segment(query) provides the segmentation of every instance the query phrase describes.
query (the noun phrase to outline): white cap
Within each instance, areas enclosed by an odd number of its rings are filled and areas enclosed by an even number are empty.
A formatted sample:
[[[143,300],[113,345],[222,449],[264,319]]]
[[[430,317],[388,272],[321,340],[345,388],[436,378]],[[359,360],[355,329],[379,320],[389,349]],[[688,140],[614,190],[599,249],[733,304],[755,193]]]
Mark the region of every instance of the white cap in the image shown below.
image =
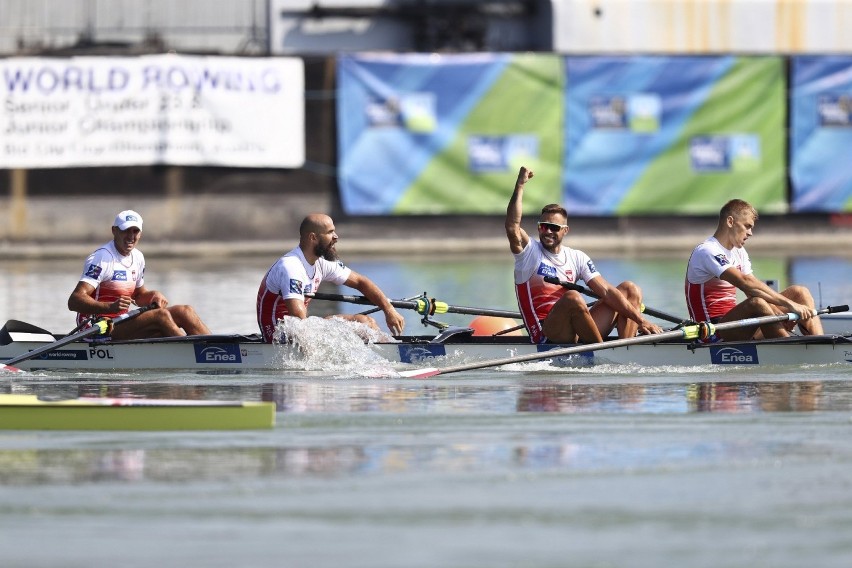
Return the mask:
[[[123,231],[131,227],[137,227],[142,230],[143,220],[140,214],[132,210],[126,210],[117,214],[113,225]]]

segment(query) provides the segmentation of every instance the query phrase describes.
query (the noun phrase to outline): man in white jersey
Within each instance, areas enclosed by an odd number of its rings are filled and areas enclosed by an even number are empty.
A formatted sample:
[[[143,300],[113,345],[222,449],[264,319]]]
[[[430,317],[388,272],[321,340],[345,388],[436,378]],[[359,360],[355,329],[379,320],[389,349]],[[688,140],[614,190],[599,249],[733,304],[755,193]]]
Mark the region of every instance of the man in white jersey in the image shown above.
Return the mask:
[[[758,215],[753,206],[743,200],[735,199],[725,204],[720,211],[718,225],[714,234],[694,249],[688,262],[685,284],[685,294],[690,316],[695,321],[724,322],[793,312],[800,316],[798,324],[803,334],[823,334],[821,319],[816,314],[814,299],[806,287],[793,285],[778,293],[754,275],[749,257],[744,247],[745,242],[752,234]],[[715,339],[736,340],[787,337],[797,322],[784,322],[755,327],[738,328],[717,332]],[[737,303],[737,289],[742,290],[748,299]]]
[[[329,216],[322,214],[310,214],[301,222],[299,245],[276,261],[267,272],[260,285],[257,298],[257,318],[262,336],[267,343],[271,343],[279,320],[288,315],[302,319],[307,318],[307,308],[311,298],[305,296],[317,291],[321,282],[326,281],[354,288],[384,312],[387,327],[393,335],[400,335],[404,328],[404,319],[391,304],[379,287],[368,278],[350,269],[338,260],[336,245],[338,238],[333,221]],[[374,319],[365,314],[329,316],[360,322],[375,330],[379,329]]]
[[[523,188],[534,172],[521,166],[506,215],[505,229],[515,261],[514,279],[519,307],[526,327],[533,343],[598,343],[616,327],[620,338],[635,337],[637,333],[646,334],[660,333],[662,328],[644,319],[641,312],[642,294],[638,286],[628,280],[614,287],[598,272],[590,258],[583,252],[563,245],[562,241],[568,231],[566,210],[557,204],[548,205],[543,208],[538,224],[539,240],[534,240],[521,228]],[[573,283],[582,280],[600,299],[589,308],[580,293],[545,281],[546,276]]]
[[[170,306],[164,295],[157,290],[148,290],[144,284],[145,259],[142,253],[136,248],[141,238],[143,221],[141,215],[131,209],[119,213],[115,218],[112,228],[113,239],[96,250],[87,258],[80,279],[68,300],[69,310],[77,312],[77,324],[83,324],[88,317],[93,315],[113,317],[126,313],[132,304],[143,306],[157,304],[159,308],[145,311],[133,318],[125,320],[113,328],[110,337],[115,340],[210,334],[209,330],[191,306],[185,305]]]

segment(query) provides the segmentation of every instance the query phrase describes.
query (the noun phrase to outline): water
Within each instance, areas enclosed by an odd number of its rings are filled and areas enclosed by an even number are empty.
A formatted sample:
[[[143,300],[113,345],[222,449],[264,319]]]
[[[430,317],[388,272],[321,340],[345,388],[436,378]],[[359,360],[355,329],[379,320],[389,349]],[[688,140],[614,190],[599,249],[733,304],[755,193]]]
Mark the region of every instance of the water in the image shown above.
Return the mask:
[[[605,367],[567,370],[531,363],[424,380],[366,379],[356,373],[358,366],[237,376],[204,376],[185,373],[42,373],[0,378],[0,390],[43,394],[273,400],[278,404],[277,426],[269,432],[0,432],[0,565],[5,566],[309,566],[313,567],[708,566],[849,566],[852,561],[852,399],[852,367],[686,369]],[[374,278],[392,298],[408,297],[422,292],[455,305],[514,309],[514,299],[506,257],[476,260],[354,260],[349,265]],[[232,259],[224,263],[151,262],[148,285],[163,290],[173,303],[193,303],[214,331],[254,332],[254,294],[267,262]],[[74,326],[64,303],[74,284],[79,263],[16,263],[0,263],[0,319],[17,318],[60,332]],[[852,295],[852,260],[816,257],[803,259],[768,259],[758,266],[760,276],[820,288],[824,304],[848,303]],[[628,276],[644,286],[647,306],[682,314],[682,262],[654,259],[598,260],[599,269],[614,283]],[[426,333],[416,314],[408,313],[407,330]],[[360,311],[363,306],[331,305],[324,310]],[[461,325],[471,316],[446,316],[441,319]]]

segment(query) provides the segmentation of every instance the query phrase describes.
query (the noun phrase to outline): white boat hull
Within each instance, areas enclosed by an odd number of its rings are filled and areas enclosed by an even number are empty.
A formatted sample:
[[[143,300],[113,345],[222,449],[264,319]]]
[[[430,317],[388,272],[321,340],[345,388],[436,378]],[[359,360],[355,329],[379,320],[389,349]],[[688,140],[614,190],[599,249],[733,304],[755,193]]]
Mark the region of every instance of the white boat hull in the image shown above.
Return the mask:
[[[263,344],[255,336],[219,335],[92,344],[75,342],[14,365],[23,370],[57,369],[84,371],[145,370],[173,369],[191,372],[219,374],[284,370],[293,359],[292,346]],[[754,342],[732,342],[709,345],[680,342],[652,343],[600,350],[571,356],[557,362],[561,365],[583,365],[608,364],[654,366],[696,366],[840,364],[852,364],[852,336],[825,336]],[[471,337],[460,334],[441,344],[426,338],[410,338],[398,343],[377,343],[369,346],[388,362],[438,367],[447,359],[455,362],[497,359],[544,351],[565,345],[533,345],[520,338]],[[40,339],[31,336],[0,345],[0,363],[50,343],[55,339],[48,334]]]

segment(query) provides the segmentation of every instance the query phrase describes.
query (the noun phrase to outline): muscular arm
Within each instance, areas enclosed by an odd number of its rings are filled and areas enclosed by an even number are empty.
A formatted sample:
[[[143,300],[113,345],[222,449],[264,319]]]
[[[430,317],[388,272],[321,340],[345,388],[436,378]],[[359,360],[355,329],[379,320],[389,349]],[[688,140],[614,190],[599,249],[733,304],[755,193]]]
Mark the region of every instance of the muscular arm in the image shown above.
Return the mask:
[[[90,314],[94,315],[101,314],[117,313],[129,309],[133,299],[127,296],[123,296],[111,303],[98,301],[93,298],[95,288],[86,282],[79,281],[69,297],[67,303],[69,310],[83,314]]]
[[[303,299],[293,298],[283,300],[284,301],[289,315],[301,319],[307,319],[307,309]]]
[[[807,320],[814,316],[813,310],[807,306],[795,302],[772,289],[765,283],[751,274],[745,274],[735,267],[730,267],[720,274],[719,278],[728,282],[744,292],[749,297],[753,297],[762,299],[769,303],[779,307],[786,312],[793,312],[799,315],[802,320]]]
[[[388,329],[395,335],[401,334],[404,328],[404,318],[400,315],[377,285],[368,278],[354,271],[352,271],[348,279],[346,280],[345,285],[356,289],[372,303],[378,307],[384,312]]]
[[[508,204],[505,222],[505,228],[507,237],[509,241],[510,249],[513,254],[518,254],[526,247],[530,239],[528,235],[521,227],[521,223],[523,211],[522,200],[523,202],[523,191],[525,183],[533,177],[533,172],[522,166],[519,171],[513,193]]]

